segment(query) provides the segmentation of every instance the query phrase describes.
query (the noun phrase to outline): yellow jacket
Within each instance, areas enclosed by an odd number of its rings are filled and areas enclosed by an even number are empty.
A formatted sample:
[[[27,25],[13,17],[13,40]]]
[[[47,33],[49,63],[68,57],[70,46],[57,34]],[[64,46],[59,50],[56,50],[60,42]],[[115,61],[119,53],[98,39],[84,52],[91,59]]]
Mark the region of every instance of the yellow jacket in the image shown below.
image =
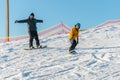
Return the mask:
[[[79,30],[76,30],[75,25],[71,30],[69,34],[69,39],[77,39],[78,38]]]

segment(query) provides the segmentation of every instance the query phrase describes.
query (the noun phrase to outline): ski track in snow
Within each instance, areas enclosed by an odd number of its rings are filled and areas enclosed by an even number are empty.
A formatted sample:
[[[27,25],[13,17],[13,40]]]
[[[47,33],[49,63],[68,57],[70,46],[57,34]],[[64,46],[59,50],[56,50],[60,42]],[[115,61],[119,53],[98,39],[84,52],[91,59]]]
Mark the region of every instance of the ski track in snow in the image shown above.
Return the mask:
[[[0,80],[120,80],[120,31],[120,27],[108,26],[110,27],[98,28],[94,28],[81,33],[80,34],[80,42],[76,49],[77,53],[79,54],[70,54],[68,53],[68,49],[70,44],[68,38],[67,40],[67,35],[60,35],[41,39],[42,46],[43,45],[48,45],[48,47],[43,49],[28,50],[24,50],[24,48],[28,46],[28,41],[26,40],[17,41],[6,43],[1,43],[0,46]],[[113,33],[114,30],[114,35]]]

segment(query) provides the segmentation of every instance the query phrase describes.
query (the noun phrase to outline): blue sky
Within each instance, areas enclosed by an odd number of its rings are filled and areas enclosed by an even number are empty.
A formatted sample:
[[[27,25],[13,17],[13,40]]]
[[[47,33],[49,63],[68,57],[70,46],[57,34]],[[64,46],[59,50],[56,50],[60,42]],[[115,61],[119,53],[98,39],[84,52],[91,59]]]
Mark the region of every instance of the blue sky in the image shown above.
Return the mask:
[[[104,21],[109,20],[120,19],[120,9],[119,11],[120,5],[120,0],[9,0],[10,2],[10,34],[11,36],[15,36],[27,34],[27,29],[26,24],[15,24],[14,22],[15,20],[19,20],[28,18],[29,14],[32,12],[34,12],[37,19],[43,19],[44,21],[44,23],[42,24],[38,24],[38,31],[46,28],[58,23],[62,21],[66,24],[71,27],[72,26],[78,22],[80,22],[82,26],[81,25],[81,29],[85,29],[88,28],[93,27],[104,22]],[[6,25],[5,20],[6,19],[5,12],[5,0],[0,0],[0,37],[6,36],[5,35],[5,29]]]

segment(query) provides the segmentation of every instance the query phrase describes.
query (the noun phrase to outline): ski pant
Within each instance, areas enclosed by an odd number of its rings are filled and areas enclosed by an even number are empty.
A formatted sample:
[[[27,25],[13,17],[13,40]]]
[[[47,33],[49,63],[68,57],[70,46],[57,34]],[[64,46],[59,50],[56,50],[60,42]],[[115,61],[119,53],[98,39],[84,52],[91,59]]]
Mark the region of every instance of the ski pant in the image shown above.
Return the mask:
[[[37,40],[36,41],[36,45],[39,46],[40,45],[38,35],[37,31],[29,31],[29,37],[30,35],[29,43],[29,47],[33,47],[33,39]]]
[[[78,43],[77,42],[75,39],[71,39],[73,40],[70,40],[71,45],[69,49],[69,51],[70,51],[74,50]]]

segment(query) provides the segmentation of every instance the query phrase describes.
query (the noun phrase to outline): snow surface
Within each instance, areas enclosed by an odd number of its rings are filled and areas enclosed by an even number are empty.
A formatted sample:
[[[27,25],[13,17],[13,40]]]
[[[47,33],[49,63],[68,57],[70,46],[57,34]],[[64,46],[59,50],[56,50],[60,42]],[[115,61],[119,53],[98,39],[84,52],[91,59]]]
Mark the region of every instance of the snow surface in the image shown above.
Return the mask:
[[[48,45],[48,47],[43,49],[28,50],[28,51],[23,49],[28,47],[28,40],[24,40],[11,42],[7,43],[1,43],[0,46],[0,80],[120,80],[120,25],[109,25],[111,26],[99,27],[90,29],[86,31],[80,33],[80,39],[79,44],[75,50],[79,53],[77,54],[68,54],[68,49],[70,44],[68,39],[68,35],[59,35],[47,38],[42,38],[41,40],[41,44],[44,45]]]

